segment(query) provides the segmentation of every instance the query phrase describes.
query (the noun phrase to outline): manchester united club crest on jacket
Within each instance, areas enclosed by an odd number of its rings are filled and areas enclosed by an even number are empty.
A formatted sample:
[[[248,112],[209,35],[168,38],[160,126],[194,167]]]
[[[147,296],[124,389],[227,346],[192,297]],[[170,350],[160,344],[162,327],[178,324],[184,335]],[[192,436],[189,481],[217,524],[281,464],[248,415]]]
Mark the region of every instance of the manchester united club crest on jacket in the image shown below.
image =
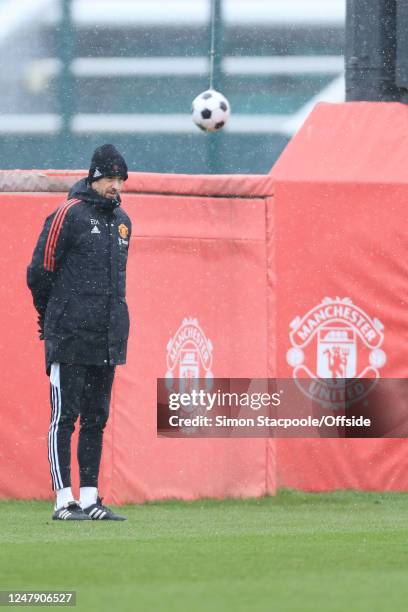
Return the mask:
[[[124,224],[123,223],[118,226],[118,230],[120,235],[122,239],[127,239],[129,232],[128,227]]]
[[[380,368],[386,364],[386,355],[382,348],[384,340],[384,328],[379,319],[373,318],[348,298],[331,298],[327,297],[302,316],[297,316],[290,325],[289,335],[291,346],[287,352],[287,362],[293,369],[293,376],[304,391],[312,398],[325,403],[328,397],[335,397],[329,390],[335,388],[342,381],[342,386],[348,388],[348,396],[351,402],[356,401],[366,394],[380,374]],[[332,406],[337,401],[329,401]]]

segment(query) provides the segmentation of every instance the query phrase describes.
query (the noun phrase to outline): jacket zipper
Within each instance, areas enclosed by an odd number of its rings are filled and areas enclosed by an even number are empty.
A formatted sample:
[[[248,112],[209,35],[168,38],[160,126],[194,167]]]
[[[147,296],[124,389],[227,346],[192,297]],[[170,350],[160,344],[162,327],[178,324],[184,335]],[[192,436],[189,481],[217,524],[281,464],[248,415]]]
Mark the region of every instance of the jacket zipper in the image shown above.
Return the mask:
[[[112,280],[112,243],[113,235],[112,231],[113,223],[113,214],[111,211],[108,215],[108,223],[109,241],[108,239],[109,247],[108,253],[109,257],[109,288],[108,311],[108,331],[107,335],[108,341],[108,356],[109,364],[112,365],[111,363],[112,359],[111,354],[111,345],[110,336],[111,320],[110,322],[111,314],[111,306],[113,293]]]

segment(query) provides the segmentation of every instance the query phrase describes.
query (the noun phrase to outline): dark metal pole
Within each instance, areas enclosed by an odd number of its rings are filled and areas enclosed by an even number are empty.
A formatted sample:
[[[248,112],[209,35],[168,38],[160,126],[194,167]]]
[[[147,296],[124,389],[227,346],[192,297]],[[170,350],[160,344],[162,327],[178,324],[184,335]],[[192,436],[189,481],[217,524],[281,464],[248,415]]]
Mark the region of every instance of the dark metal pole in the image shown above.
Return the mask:
[[[222,4],[222,0],[211,0],[211,11],[212,19],[214,19],[214,59],[213,78],[214,88],[217,89],[221,88],[223,76],[222,68],[223,50],[223,27]]]
[[[400,92],[395,82],[397,29],[396,0],[347,0],[346,27],[346,50],[345,57],[346,79],[346,100],[351,101],[394,101],[400,99]]]
[[[223,90],[223,73],[222,69],[223,49],[223,29],[222,0],[210,0],[211,4],[210,33],[210,40],[213,40],[212,50],[214,51],[213,65],[212,84],[213,88],[219,91]],[[222,154],[222,146],[223,136],[222,132],[208,134],[208,139],[209,143],[208,152],[208,166],[210,173],[220,173]],[[211,24],[214,24],[214,30],[212,31]]]
[[[59,51],[59,56],[61,64],[61,70],[59,76],[59,112],[61,120],[61,126],[57,140],[56,164],[58,164],[62,167],[69,167],[73,162],[72,156],[73,145],[71,127],[71,123],[74,112],[74,80],[71,69],[72,61],[74,57],[75,47],[75,32],[72,23],[71,4],[72,0],[61,0],[62,17],[58,29]]]
[[[404,103],[408,103],[408,42],[407,38],[408,16],[408,5],[406,0],[397,0],[397,48],[396,71],[396,84],[400,89],[401,93],[400,100]]]

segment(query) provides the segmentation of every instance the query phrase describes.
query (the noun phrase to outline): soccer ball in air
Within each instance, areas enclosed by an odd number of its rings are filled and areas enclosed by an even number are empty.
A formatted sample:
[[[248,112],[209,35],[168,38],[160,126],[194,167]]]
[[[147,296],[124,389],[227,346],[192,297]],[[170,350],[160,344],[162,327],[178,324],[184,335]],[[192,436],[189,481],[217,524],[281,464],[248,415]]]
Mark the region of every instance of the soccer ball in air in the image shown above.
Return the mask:
[[[210,89],[201,93],[193,100],[192,107],[192,118],[194,123],[202,130],[208,132],[213,132],[222,129],[230,116],[230,105],[228,101],[220,92]]]

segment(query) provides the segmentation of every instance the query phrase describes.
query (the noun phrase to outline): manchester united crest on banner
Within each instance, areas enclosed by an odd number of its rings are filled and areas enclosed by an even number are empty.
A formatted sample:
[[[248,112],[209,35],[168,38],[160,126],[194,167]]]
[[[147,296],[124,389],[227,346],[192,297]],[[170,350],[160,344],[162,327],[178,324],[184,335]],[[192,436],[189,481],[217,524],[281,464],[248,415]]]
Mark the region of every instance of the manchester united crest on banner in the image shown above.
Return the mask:
[[[332,390],[336,388],[336,384],[342,379],[343,392],[342,399],[347,395],[355,401],[364,395],[371,386],[373,381],[380,376],[379,370],[386,364],[386,355],[381,347],[384,340],[384,329],[382,324],[377,318],[373,318],[353,303],[350,298],[326,298],[302,316],[298,316],[291,322],[289,335],[291,346],[287,353],[287,362],[293,369],[293,376],[305,392],[313,398],[324,404],[329,397],[333,398]]]
[[[205,379],[205,386],[210,389],[213,383],[212,363],[213,359],[213,346],[211,340],[207,338],[197,319],[192,317],[185,317],[175,334],[169,341],[167,345],[167,371],[165,376],[167,389],[181,394],[190,393],[194,390],[198,390],[200,385],[200,379]],[[204,406],[184,405],[182,413],[191,417],[205,415],[206,411]],[[180,429],[185,432],[193,433],[197,430],[197,426],[184,426]]]
[[[186,389],[188,385],[188,380],[204,378],[210,381],[213,379],[212,367],[213,357],[213,346],[211,340],[207,338],[197,319],[192,317],[186,317],[182,322],[175,334],[169,341],[167,345],[167,367],[166,378],[171,387],[173,379],[185,380]]]

